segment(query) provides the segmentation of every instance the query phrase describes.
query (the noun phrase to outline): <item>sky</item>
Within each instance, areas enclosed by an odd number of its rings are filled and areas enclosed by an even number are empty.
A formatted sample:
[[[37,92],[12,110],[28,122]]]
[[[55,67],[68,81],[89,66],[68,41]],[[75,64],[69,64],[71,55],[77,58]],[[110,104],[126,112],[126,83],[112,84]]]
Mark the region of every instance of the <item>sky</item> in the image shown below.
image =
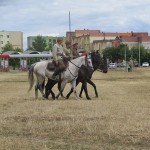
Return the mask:
[[[0,31],[4,30],[5,31],[19,31],[23,32],[24,50],[27,48],[27,36],[35,36],[39,35],[46,36],[44,35],[51,36],[66,36],[66,31],[69,31],[69,13],[70,11],[71,25],[71,31],[82,29],[100,30],[102,32],[146,32],[150,33],[150,0],[0,0]]]

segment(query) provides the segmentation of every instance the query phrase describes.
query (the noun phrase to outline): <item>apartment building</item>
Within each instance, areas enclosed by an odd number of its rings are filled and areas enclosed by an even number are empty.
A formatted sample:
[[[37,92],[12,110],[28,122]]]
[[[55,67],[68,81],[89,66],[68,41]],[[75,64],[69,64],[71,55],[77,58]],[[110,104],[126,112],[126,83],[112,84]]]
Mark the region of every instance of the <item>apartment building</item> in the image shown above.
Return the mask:
[[[118,37],[118,33],[110,33],[100,32],[100,30],[85,30],[87,31],[86,33],[84,29],[82,33],[82,30],[76,30],[74,31],[78,33],[76,34],[77,33],[73,34],[78,36],[74,36],[72,39],[72,43],[77,43],[75,42],[79,43],[80,47],[81,48],[85,49],[87,51],[95,50],[96,48],[96,50],[104,46],[100,46],[99,43],[93,41],[100,41],[102,43],[103,41],[103,44],[106,40],[108,42],[110,40],[115,40],[116,38],[117,35]]]
[[[109,47],[113,47],[111,46],[117,47],[120,43],[127,44],[130,50],[133,46],[138,46],[139,44],[139,43],[145,47],[146,49],[150,49],[150,36],[148,36],[148,32],[132,32],[134,31],[128,32],[119,32],[121,33],[115,32],[102,32],[99,30],[87,30],[83,29],[85,30],[75,30],[71,39],[72,39],[72,44],[74,43],[78,43],[80,47],[81,48],[85,49],[87,51],[95,50],[99,50],[101,53],[105,48]],[[119,40],[115,38],[119,37]],[[67,38],[67,33],[66,36]]]
[[[12,44],[13,48],[19,48],[23,50],[23,32],[17,31],[0,31],[0,53],[2,51],[4,46],[8,43]]]
[[[54,45],[57,41],[58,40],[56,39],[60,37],[49,36],[42,36],[42,38],[46,40],[46,44],[49,45],[50,44]],[[38,36],[31,36],[27,37],[27,49],[29,49],[34,46],[31,44],[34,42],[37,37]],[[65,45],[66,37],[62,37],[60,38],[63,38],[64,43],[63,41],[63,45],[65,48]]]
[[[117,41],[115,45],[114,40],[108,40],[104,39],[102,40],[94,40],[93,43],[93,50],[99,50],[101,54],[102,52],[105,48],[115,46],[116,48],[119,44]],[[116,46],[116,44],[117,44],[117,45]]]

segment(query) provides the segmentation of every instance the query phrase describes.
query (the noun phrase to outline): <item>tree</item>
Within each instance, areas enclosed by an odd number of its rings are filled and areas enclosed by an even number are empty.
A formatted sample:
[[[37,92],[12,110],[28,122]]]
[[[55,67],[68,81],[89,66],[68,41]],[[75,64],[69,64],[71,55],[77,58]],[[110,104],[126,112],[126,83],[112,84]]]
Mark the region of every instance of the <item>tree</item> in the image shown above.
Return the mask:
[[[46,49],[44,50],[48,51],[52,51],[53,46],[52,43],[49,43]]]
[[[13,51],[14,53],[17,52],[22,52],[22,49],[21,49],[17,47],[18,48],[13,48],[13,45],[9,43],[7,43],[3,48],[2,54],[3,53],[9,51]],[[14,59],[10,59],[9,64],[10,62],[10,66],[14,67],[12,68],[19,67],[20,59],[18,58],[12,58]]]
[[[110,59],[108,60],[111,60],[113,62],[117,62],[121,61],[125,59],[125,53],[126,55],[126,60],[129,60],[131,56],[131,53],[127,45],[123,44],[120,44],[119,46],[115,48],[116,47],[109,47],[105,49],[104,48],[103,55],[108,58]]]
[[[23,50],[17,47],[17,48],[14,49],[14,52],[22,52]]]
[[[150,54],[147,49],[145,49],[141,44],[140,49],[140,57],[141,63],[146,61],[150,62]],[[134,60],[139,61],[139,47],[132,47],[131,49],[132,57]]]
[[[42,36],[39,35],[39,37],[38,35],[32,44],[34,46],[32,47],[34,51],[39,51],[40,52],[45,51],[47,46],[46,41],[43,37],[42,39]]]
[[[13,46],[12,44],[8,43],[3,47],[3,49],[2,53],[6,52],[7,51],[14,51]]]

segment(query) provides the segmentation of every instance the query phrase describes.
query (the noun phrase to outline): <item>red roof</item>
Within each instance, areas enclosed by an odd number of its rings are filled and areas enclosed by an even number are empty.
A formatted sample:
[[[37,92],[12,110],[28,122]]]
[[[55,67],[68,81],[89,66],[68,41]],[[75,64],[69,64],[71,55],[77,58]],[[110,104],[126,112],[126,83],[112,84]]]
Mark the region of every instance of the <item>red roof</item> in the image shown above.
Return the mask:
[[[95,33],[100,33],[100,30],[90,30],[86,29],[88,30],[75,30],[75,34],[78,35],[78,34],[85,35]]]
[[[0,54],[0,58],[9,58],[11,57],[7,54]]]

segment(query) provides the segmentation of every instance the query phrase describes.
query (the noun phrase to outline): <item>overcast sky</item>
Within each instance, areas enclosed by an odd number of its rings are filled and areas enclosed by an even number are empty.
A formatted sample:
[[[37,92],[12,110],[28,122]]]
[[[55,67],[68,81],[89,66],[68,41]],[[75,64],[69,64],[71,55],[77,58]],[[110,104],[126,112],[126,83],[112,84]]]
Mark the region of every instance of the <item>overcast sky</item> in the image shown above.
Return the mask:
[[[71,14],[71,30],[73,31],[76,29],[98,29],[104,32],[132,32],[130,31],[139,32],[146,32],[150,33],[150,0],[0,0],[0,31],[4,30],[7,31],[22,31],[24,36],[24,48],[27,48],[27,36],[47,35],[60,36],[65,36],[67,31],[69,31],[69,10]]]

